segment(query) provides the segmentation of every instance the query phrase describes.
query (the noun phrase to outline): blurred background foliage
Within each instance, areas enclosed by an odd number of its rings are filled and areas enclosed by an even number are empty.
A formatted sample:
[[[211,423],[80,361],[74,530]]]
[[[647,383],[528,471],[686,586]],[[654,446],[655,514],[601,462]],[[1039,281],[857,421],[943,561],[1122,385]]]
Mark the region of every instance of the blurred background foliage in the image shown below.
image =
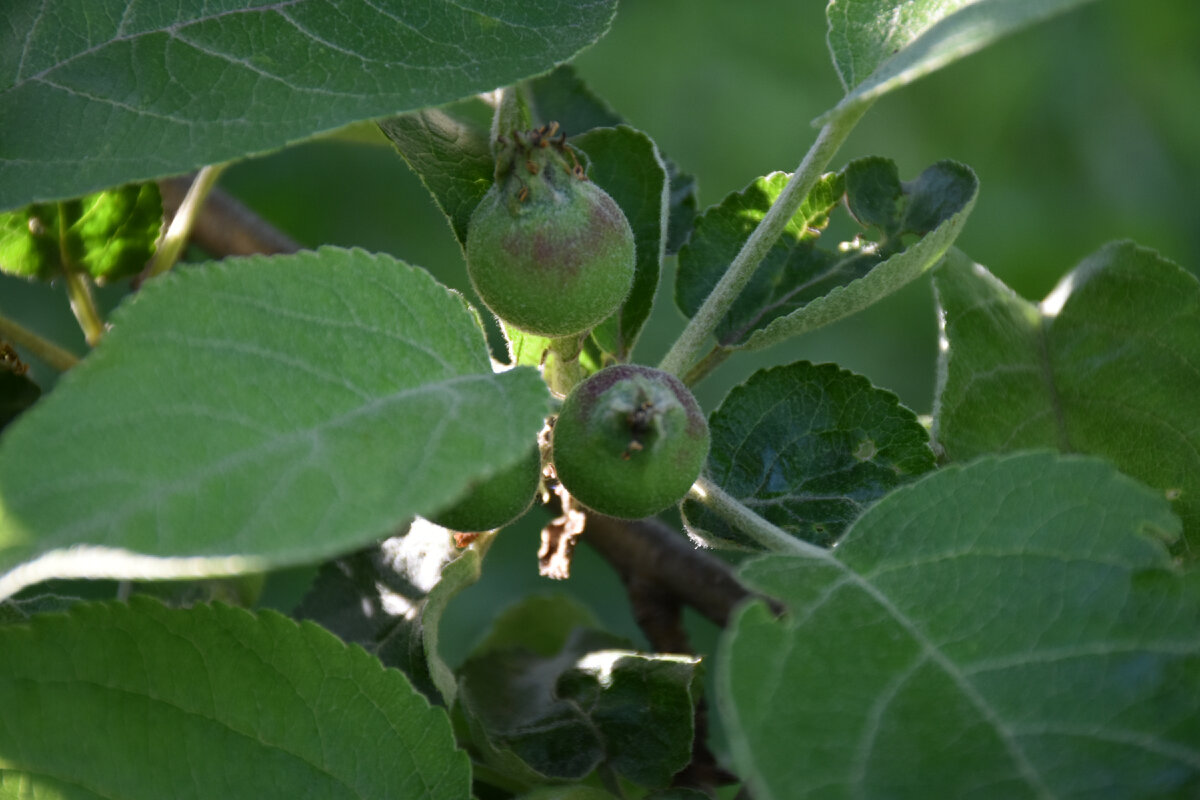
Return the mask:
[[[1015,36],[881,100],[862,121],[830,168],[871,153],[893,158],[906,180],[940,158],[958,159],[978,172],[982,192],[958,245],[1028,298],[1041,298],[1078,261],[1111,239],[1132,238],[1195,272],[1200,266],[1200,4],[1193,0],[1102,0]],[[702,209],[769,171],[794,169],[816,134],[809,121],[836,103],[843,93],[827,54],[823,1],[624,0],[611,33],[574,61],[583,79],[634,125],[644,130],[685,170],[698,176]],[[449,228],[415,177],[371,125],[359,127],[235,165],[222,177],[222,185],[307,247],[327,243],[384,251],[427,268],[449,286],[469,292],[464,265]],[[699,387],[697,395],[710,411],[733,385],[763,366],[804,359],[836,362],[889,389],[920,414],[931,410],[937,326],[927,277],[858,316],[770,350],[732,359]],[[536,532],[545,518],[536,513],[498,541],[483,581],[450,607],[447,646],[452,661],[484,624],[478,609],[493,609],[535,588],[554,589],[532,572]],[[86,349],[60,287],[48,288],[0,276],[0,312],[81,353]],[[617,580],[584,552],[571,585],[619,632],[635,631],[625,609],[611,607]],[[673,304],[673,259],[668,263],[654,317],[637,351],[637,360],[655,364],[683,323]],[[118,304],[124,290],[114,286],[100,293],[105,307]],[[47,388],[54,374],[35,362],[35,378]]]

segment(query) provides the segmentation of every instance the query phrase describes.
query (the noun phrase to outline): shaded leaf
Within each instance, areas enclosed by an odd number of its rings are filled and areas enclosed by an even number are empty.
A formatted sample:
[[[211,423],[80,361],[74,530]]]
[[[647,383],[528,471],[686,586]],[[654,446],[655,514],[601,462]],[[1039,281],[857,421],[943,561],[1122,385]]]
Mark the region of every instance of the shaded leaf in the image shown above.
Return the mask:
[[[691,236],[698,210],[698,185],[695,176],[680,171],[675,163],[668,159],[666,163],[670,190],[668,232],[664,255],[676,255]]]
[[[447,717],[424,700],[397,671],[387,670],[358,647],[349,647],[315,625],[299,625],[273,612],[251,613],[219,605],[176,610],[136,597],[130,604],[79,604],[68,614],[38,615],[26,625],[0,626],[0,704],[5,710],[0,730],[0,756],[7,778],[20,782],[23,792],[49,796],[70,787],[70,795],[107,798],[220,797],[238,796],[268,798],[325,797],[367,798],[424,797],[460,800],[470,792],[470,764],[455,747]]]
[[[821,124],[859,104],[869,102],[976,51],[1009,34],[1083,4],[1089,0],[830,0],[827,11],[829,25],[828,42],[835,66],[848,93],[838,105],[816,121]]]
[[[358,548],[391,532],[413,514],[431,513],[452,501],[471,483],[524,458],[542,425],[547,391],[534,370],[520,369],[493,375],[482,331],[465,303],[422,271],[385,256],[329,248],[291,256],[233,259],[156,278],[116,313],[103,343],[0,438],[0,598],[48,576],[179,577],[242,573],[317,560]]]
[[[459,245],[465,247],[467,226],[473,211],[493,183],[494,160],[489,145],[488,130],[465,113],[467,104],[485,105],[481,100],[473,100],[454,108],[426,110],[388,118],[377,123],[381,130],[395,146],[408,165],[430,192],[438,206],[447,217]]]
[[[313,586],[293,615],[297,618],[315,621],[348,642],[358,644],[379,658],[385,666],[398,668],[432,701],[452,705],[457,691],[455,678],[436,648],[441,615],[450,599],[478,579],[488,538],[467,549],[457,549],[452,532],[419,518],[402,533],[375,546],[322,565]]]
[[[609,128],[623,124],[625,120],[614,111],[585,84],[570,64],[559,66],[545,75],[530,79],[525,84],[533,115],[542,125],[557,121],[569,136],[580,135],[595,128]]]
[[[265,151],[356,121],[441,104],[546,71],[597,40],[607,29],[615,12],[614,0],[587,0],[571,4],[569,13],[553,0],[496,0],[483,10],[458,4],[415,5],[394,0],[337,6],[318,0],[297,0],[281,6],[230,1],[217,10],[197,0],[167,5],[98,0],[85,15],[34,0],[19,0],[8,10],[0,51],[21,55],[0,61],[0,118],[19,121],[0,130],[0,209],[77,195],[115,184],[176,173]]]
[[[950,460],[966,460],[983,453],[1040,447],[1105,456],[1125,472],[1164,492],[1183,521],[1186,543],[1191,558],[1200,556],[1200,389],[1200,284],[1193,275],[1151,251],[1127,242],[1109,244],[1079,264],[1039,306],[1022,299],[983,268],[954,252],[934,275],[943,328],[933,435]]]
[[[0,213],[0,271],[25,277],[49,280],[69,271],[84,271],[100,282],[110,282],[139,273],[153,254],[162,223],[163,210],[158,188],[152,183],[121,187],[58,203],[35,204],[19,210]]]
[[[761,349],[862,310],[916,278],[936,262],[955,239],[971,209],[978,185],[971,169],[950,161],[937,162],[911,182],[899,182],[893,162],[873,157],[851,162],[841,174],[828,174],[818,181],[715,331],[720,347]],[[680,251],[675,304],[689,317],[697,311],[789,180],[786,174],[774,172],[702,214],[687,245]],[[879,241],[854,240],[822,249],[820,237],[836,204],[843,199],[860,223],[877,230]]]
[[[815,366],[805,361],[754,373],[744,384],[734,388],[710,418],[711,446],[705,474],[724,491],[773,524],[798,537],[822,546],[829,546],[863,510],[896,487],[935,467],[926,431],[894,394],[871,386],[868,380],[831,364]],[[762,549],[701,504],[690,499],[683,504],[684,520],[690,534],[708,546]]]
[[[690,761],[693,732],[694,687],[699,659],[683,656],[645,655],[618,649],[619,639],[598,631],[576,628],[556,655],[545,656],[514,642],[506,647],[494,646],[470,658],[461,668],[459,699],[474,741],[490,766],[522,780],[580,780],[602,764],[629,780],[646,787],[663,786]],[[532,634],[533,645],[543,649],[547,643],[544,625]]]
[[[627,360],[642,328],[649,316],[658,284],[666,232],[669,190],[665,168],[653,141],[646,135],[627,126],[594,129],[569,141],[588,156],[588,177],[610,195],[622,209],[633,230],[636,250],[635,276],[630,294],[618,312],[595,328],[591,335],[602,349],[620,361]]]
[[[789,613],[778,619],[760,603],[742,609],[728,630],[717,656],[717,699],[728,727],[734,763],[756,798],[879,797],[1186,797],[1200,787],[1200,581],[1175,569],[1159,540],[1178,536],[1179,524],[1162,498],[1099,460],[1039,453],[980,460],[965,467],[948,467],[889,495],[862,515],[832,552],[811,557],[771,556],[753,561],[740,574],[750,585],[785,604]]]

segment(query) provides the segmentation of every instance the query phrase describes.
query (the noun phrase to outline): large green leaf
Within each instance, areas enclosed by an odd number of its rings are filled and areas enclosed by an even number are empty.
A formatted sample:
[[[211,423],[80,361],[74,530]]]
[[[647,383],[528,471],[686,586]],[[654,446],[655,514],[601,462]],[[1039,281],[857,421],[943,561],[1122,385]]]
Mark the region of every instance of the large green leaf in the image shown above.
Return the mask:
[[[441,104],[546,71],[597,40],[606,30],[615,12],[615,0],[581,0],[566,7],[556,0],[494,0],[480,4],[297,0],[269,5],[241,0],[138,3],[128,0],[16,0],[5,5],[5,23],[0,32],[0,150],[0,209],[79,195],[118,183],[170,174],[271,149],[358,120]]]
[[[1200,362],[1200,284],[1193,275],[1151,251],[1127,242],[1107,245],[1071,271],[1039,306],[1025,301],[982,268],[956,251],[936,272],[934,281],[942,316],[943,332],[934,423],[935,438],[951,460],[966,460],[983,453],[1041,447],[1106,456],[1127,473],[1164,492],[1183,521],[1187,549],[1192,557],[1200,556]]]
[[[756,798],[854,797],[877,798],[983,797],[1102,798],[1195,797],[1200,785],[1200,575],[1179,573],[1158,538],[1178,536],[1179,524],[1163,498],[1097,460],[1038,453],[981,460],[965,467],[948,467],[891,494],[865,513],[830,554],[763,557],[742,570],[743,580],[788,608],[780,619],[760,603],[742,609],[724,637],[717,658],[717,699],[728,727],[734,761]]]
[[[470,766],[466,755],[456,749],[446,714],[430,706],[398,671],[384,669],[377,660],[312,624],[299,625],[273,612],[251,613],[219,605],[172,611],[154,601],[135,598],[131,604],[83,604],[66,614],[37,615],[26,625],[0,626],[0,794],[6,797],[137,798],[194,797],[215,798],[466,798],[470,790]]]
[[[0,442],[0,598],[36,580],[57,576],[168,577],[237,573],[320,559],[363,546],[394,531],[409,516],[434,512],[460,495],[469,484],[526,456],[546,413],[546,388],[530,368],[493,375],[482,331],[462,299],[435,282],[427,273],[385,256],[329,248],[285,257],[250,257],[175,273],[150,283],[112,318],[114,327],[87,360],[63,377],[56,390],[5,430]]]
[[[872,157],[851,162],[840,174],[828,174],[818,181],[715,331],[719,347],[760,349],[838,320],[871,305],[916,278],[935,263],[956,238],[973,206],[979,183],[970,168],[947,160],[933,165],[909,183],[900,181],[894,162]],[[680,250],[675,299],[678,307],[688,317],[696,312],[788,182],[787,174],[776,173],[757,180],[740,193],[731,194],[699,217],[690,241]],[[829,216],[842,198],[860,225],[877,233],[877,241],[854,240],[822,247],[821,233],[829,223]]]
[[[892,489],[935,467],[926,432],[912,412],[900,404],[895,394],[873,387],[867,379],[829,364],[815,366],[805,361],[759,372],[731,392],[710,418],[711,446],[705,474],[724,491],[772,523],[795,536],[823,546],[830,545],[863,510]],[[710,546],[762,549],[699,502],[687,500],[682,508],[689,534]]]
[[[848,93],[838,105],[817,121],[823,123],[857,105],[868,102],[981,49],[1004,36],[1083,4],[1089,0],[830,0],[827,11],[829,25],[828,42],[835,66]]]

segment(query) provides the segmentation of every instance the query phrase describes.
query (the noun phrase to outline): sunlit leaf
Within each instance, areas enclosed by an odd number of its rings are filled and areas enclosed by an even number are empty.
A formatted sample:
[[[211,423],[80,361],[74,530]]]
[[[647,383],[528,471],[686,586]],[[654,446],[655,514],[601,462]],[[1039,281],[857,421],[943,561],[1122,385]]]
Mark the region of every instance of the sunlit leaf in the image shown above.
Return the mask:
[[[239,258],[174,273],[150,282],[112,318],[113,327],[97,349],[60,381],[55,391],[6,429],[0,441],[0,597],[48,577],[184,577],[251,572],[330,557],[387,536],[413,515],[432,513],[462,494],[469,484],[525,457],[542,424],[547,394],[536,372],[524,368],[494,375],[478,321],[461,299],[424,272],[385,256],[329,248],[292,256]]]
[[[934,436],[949,460],[966,460],[983,453],[1039,447],[1103,455],[1125,472],[1164,492],[1184,522],[1185,546],[1191,558],[1200,557],[1200,345],[1200,284],[1193,275],[1150,250],[1126,242],[1108,245],[1079,264],[1040,305],[1025,301],[980,266],[956,252],[936,271],[934,281],[942,316],[943,332],[934,420]]]
[[[828,41],[835,66],[848,93],[838,105],[816,121],[823,123],[854,106],[871,101],[977,51],[1007,35],[1083,4],[1089,0],[830,0],[827,10],[829,24]]]
[[[829,554],[761,557],[740,574],[754,588],[780,601],[788,611],[779,619],[761,603],[740,611],[722,642],[717,661],[717,699],[728,728],[734,763],[757,799],[841,796],[908,798],[949,797],[1188,797],[1200,790],[1200,580],[1175,568],[1160,540],[1177,537],[1180,525],[1163,498],[1096,459],[1038,453],[980,460],[965,467],[947,467],[891,494],[865,513]]]

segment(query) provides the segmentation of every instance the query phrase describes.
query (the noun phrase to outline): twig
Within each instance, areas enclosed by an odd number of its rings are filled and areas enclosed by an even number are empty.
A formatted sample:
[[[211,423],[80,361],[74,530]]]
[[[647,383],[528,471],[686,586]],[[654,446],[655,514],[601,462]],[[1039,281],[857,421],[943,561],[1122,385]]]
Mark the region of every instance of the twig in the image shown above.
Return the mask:
[[[0,316],[0,339],[24,349],[57,371],[64,372],[78,363],[80,359],[72,353],[9,319]]]
[[[202,209],[208,196],[226,165],[208,165],[199,171],[174,215],[166,233],[159,244],[157,251],[140,277],[139,282],[167,271],[176,263],[191,235],[192,228]]]
[[[218,257],[237,255],[292,253],[302,249],[300,245],[219,187],[215,187],[211,191],[192,229],[192,241],[207,252]],[[192,175],[160,180],[159,185],[165,212],[168,216],[176,214],[192,182]]]
[[[105,330],[105,325],[96,305],[89,278],[86,274],[67,266],[63,273],[71,309],[80,325],[88,345],[93,347],[97,345]]]
[[[733,609],[752,595],[737,581],[727,563],[698,549],[680,533],[654,518],[630,521],[589,513],[582,538],[611,564],[627,584],[636,580],[649,580],[689,605],[717,625],[724,627]]]

